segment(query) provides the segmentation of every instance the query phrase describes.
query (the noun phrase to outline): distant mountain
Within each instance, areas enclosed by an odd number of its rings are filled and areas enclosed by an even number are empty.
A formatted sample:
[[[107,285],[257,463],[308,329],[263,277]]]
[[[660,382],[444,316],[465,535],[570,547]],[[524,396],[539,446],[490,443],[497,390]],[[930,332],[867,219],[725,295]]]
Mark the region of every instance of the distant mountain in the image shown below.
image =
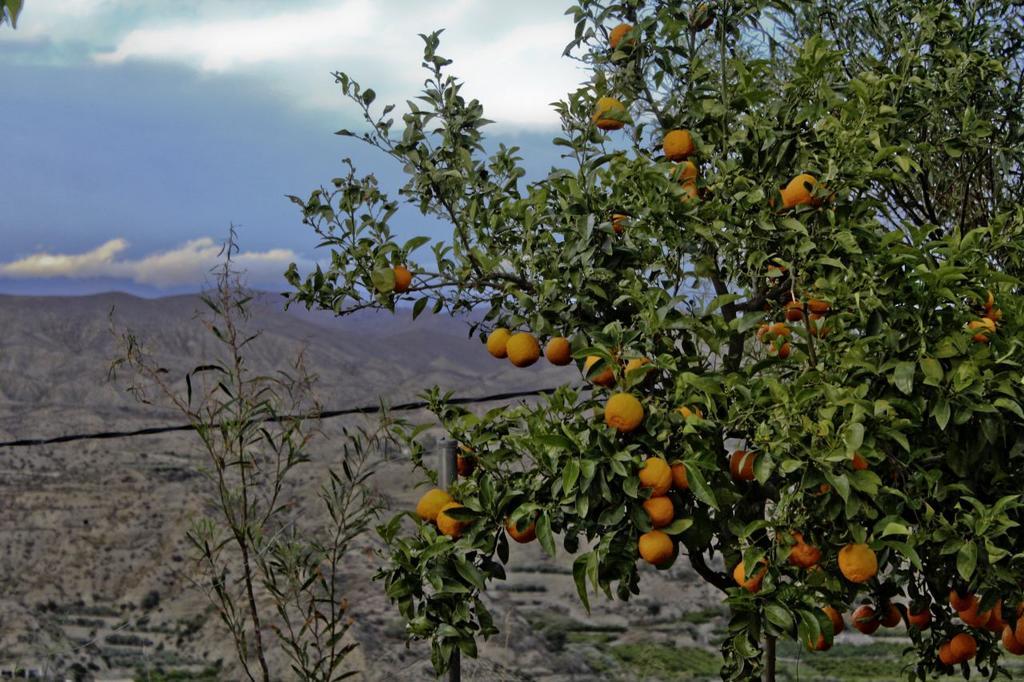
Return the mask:
[[[103,421],[107,426],[141,418],[153,421],[158,412],[138,406],[120,383],[107,381],[107,371],[118,347],[110,326],[132,330],[178,378],[194,366],[215,357],[221,346],[196,316],[210,312],[196,294],[147,300],[121,292],[75,297],[0,296],[0,439],[56,435]],[[434,384],[468,395],[551,386],[580,376],[573,368],[554,368],[542,360],[531,368],[519,369],[489,356],[477,338],[468,338],[468,322],[426,312],[414,321],[409,309],[394,313],[366,311],[344,318],[294,305],[286,312],[280,295],[262,293],[252,302],[248,329],[262,333],[246,353],[254,371],[284,370],[300,349],[305,348],[308,368],[319,377],[318,392],[326,409],[377,403],[379,396],[393,402],[410,400]]]

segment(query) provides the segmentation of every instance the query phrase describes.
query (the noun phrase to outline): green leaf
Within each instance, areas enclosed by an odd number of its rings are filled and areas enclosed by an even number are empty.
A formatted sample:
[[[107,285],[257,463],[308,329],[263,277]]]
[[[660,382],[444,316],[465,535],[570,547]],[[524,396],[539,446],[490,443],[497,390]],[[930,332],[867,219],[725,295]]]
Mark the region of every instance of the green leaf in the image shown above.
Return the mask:
[[[10,17],[12,28],[17,29],[17,21],[23,6],[23,0],[5,0],[5,3],[8,9]]]
[[[586,583],[587,565],[590,552],[579,555],[573,562],[572,572],[575,585],[580,599],[588,614],[590,613],[590,607]]]
[[[556,550],[552,532],[550,519],[548,514],[545,510],[538,519],[536,529],[538,540],[545,552],[552,558],[556,555]]]
[[[801,234],[807,236],[808,234],[805,226],[799,221],[790,217],[785,217],[778,220],[778,224],[787,229]]]
[[[683,533],[693,525],[694,521],[690,518],[686,518],[682,519],[677,519],[667,526],[659,529],[669,535],[677,535]]]
[[[994,406],[1008,410],[1012,412],[1022,419],[1024,419],[1024,412],[1019,402],[1005,398],[997,398],[994,402]]]
[[[697,467],[691,464],[687,464],[686,469],[687,477],[690,490],[696,498],[714,509],[718,510],[719,506],[713,490],[710,487]]]
[[[924,570],[923,565],[917,552],[914,548],[907,543],[893,540],[888,540],[885,544],[894,548],[907,558],[916,569],[920,571]]]
[[[431,238],[426,236],[417,236],[409,239],[402,247],[402,251],[406,253],[410,253],[425,244],[429,242]]]
[[[463,556],[458,556],[455,562],[455,566],[458,573],[474,587],[481,591],[485,590],[485,580],[483,574]]]
[[[915,363],[911,362],[901,362],[896,365],[894,372],[894,380],[897,388],[906,395],[910,395],[913,390],[914,377],[916,369]]]
[[[765,615],[768,621],[774,624],[782,631],[787,633],[791,631],[795,623],[792,614],[785,606],[775,603],[770,603],[765,606]]]
[[[412,317],[414,320],[421,314],[425,307],[428,302],[428,298],[424,297],[417,300],[414,304],[412,313]]]
[[[976,544],[972,541],[968,541],[963,544],[957,554],[956,563],[957,571],[964,580],[969,581],[975,572],[978,555],[978,549]]]
[[[940,429],[944,431],[950,419],[951,411],[949,402],[944,396],[940,396],[935,401],[932,407],[931,413]]]
[[[564,495],[568,495],[573,488],[578,478],[580,471],[579,463],[574,459],[570,459],[566,464],[562,472],[562,487]]]
[[[825,474],[826,479],[845,502],[849,498],[850,490],[850,484],[846,474],[839,474],[837,475],[827,471]]]
[[[865,426],[861,423],[853,423],[848,425],[844,441],[847,455],[852,455],[862,447],[865,431]]]
[[[375,289],[381,293],[385,294],[393,291],[395,286],[394,271],[390,268],[380,268],[373,271],[371,275],[371,281]]]
[[[944,375],[944,372],[941,364],[936,358],[921,358],[919,362],[924,375],[926,384],[936,386],[940,385]]]
[[[911,531],[903,524],[895,522],[889,522],[882,531],[881,536],[884,537],[890,535],[910,535]]]

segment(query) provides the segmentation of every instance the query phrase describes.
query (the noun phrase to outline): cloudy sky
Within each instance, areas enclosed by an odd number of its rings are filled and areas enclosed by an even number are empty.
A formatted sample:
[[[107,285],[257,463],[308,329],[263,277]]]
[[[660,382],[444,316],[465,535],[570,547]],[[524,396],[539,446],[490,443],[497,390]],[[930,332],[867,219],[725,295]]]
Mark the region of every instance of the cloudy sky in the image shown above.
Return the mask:
[[[254,286],[283,289],[282,272],[291,260],[306,265],[323,256],[285,194],[303,195],[340,172],[340,158],[350,157],[393,189],[400,184],[399,170],[371,150],[332,133],[341,127],[358,128],[354,108],[343,98],[329,73],[341,69],[378,92],[378,102],[401,102],[415,95],[422,80],[420,34],[445,27],[440,53],[455,60],[454,72],[466,82],[465,93],[483,101],[486,116],[499,122],[488,132],[495,140],[521,145],[537,173],[558,160],[550,142],[558,122],[548,105],[586,78],[575,63],[559,56],[572,35],[572,21],[563,15],[567,3],[539,0],[498,3],[487,0],[451,0],[429,3],[418,0],[176,0],[27,0],[16,31],[0,28],[0,293],[87,293],[117,289],[149,296],[193,290],[202,285],[231,223],[239,226],[243,263]],[[401,236],[444,231],[408,209],[394,226]]]

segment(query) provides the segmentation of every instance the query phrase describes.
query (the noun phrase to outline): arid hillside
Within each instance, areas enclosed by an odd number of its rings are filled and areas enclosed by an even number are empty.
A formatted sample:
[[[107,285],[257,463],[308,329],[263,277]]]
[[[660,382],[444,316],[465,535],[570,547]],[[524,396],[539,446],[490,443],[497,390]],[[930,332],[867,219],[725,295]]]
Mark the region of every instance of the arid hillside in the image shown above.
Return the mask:
[[[204,460],[194,435],[184,432],[132,438],[0,449],[0,672],[26,669],[48,679],[167,679],[236,680],[231,644],[201,592],[189,581],[190,551],[183,535],[191,517],[202,510],[209,483],[201,474]],[[508,579],[486,596],[502,633],[482,646],[480,660],[464,662],[464,680],[656,680],[717,679],[717,644],[728,635],[721,595],[700,582],[683,557],[669,571],[644,570],[641,596],[625,603],[595,599],[594,613],[586,614],[576,598],[567,555],[548,560],[535,544],[514,547]],[[119,293],[77,298],[0,297],[0,441],[176,423],[181,419],[166,409],[139,405],[106,372],[117,347],[110,325],[131,328],[156,352],[175,379],[217,350],[217,344],[195,316],[202,306],[196,296],[146,300]],[[309,369],[319,377],[318,394],[326,409],[408,400],[435,383],[467,396],[550,386],[580,379],[576,368],[556,369],[543,362],[522,371],[489,356],[477,339],[467,339],[467,325],[444,317],[368,314],[340,320],[299,310],[283,311],[278,298],[264,294],[254,308],[253,325],[264,331],[248,355],[254,370],[282,369],[304,347]],[[355,616],[353,666],[365,680],[431,680],[428,650],[418,643],[407,648],[401,621],[372,577],[380,563],[378,539],[368,535],[349,559],[345,585]],[[794,646],[783,647],[780,680],[898,679],[902,644],[900,628],[866,646],[840,646],[811,660]],[[424,482],[400,451],[376,454],[373,483],[393,511],[412,508]],[[325,434],[293,492],[298,496],[315,489],[328,467],[339,462],[341,427],[368,422],[368,418],[325,421]],[[867,645],[868,639],[846,633],[840,642]],[[413,421],[430,420],[429,414],[407,413]],[[432,442],[444,436],[434,429],[425,435]]]

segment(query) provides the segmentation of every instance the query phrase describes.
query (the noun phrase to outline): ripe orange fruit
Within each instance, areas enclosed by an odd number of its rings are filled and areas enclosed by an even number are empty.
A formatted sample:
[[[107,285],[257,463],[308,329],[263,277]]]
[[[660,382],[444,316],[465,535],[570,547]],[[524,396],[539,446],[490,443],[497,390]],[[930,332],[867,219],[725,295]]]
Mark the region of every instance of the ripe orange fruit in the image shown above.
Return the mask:
[[[605,369],[591,377],[590,378],[591,382],[597,385],[608,387],[614,385],[615,381],[614,373],[610,365],[606,363]],[[598,356],[588,356],[585,361],[583,370],[584,376],[588,376],[590,368],[602,359]]]
[[[823,634],[819,634],[816,643],[812,644],[809,640],[806,644],[809,651],[825,651],[831,648],[831,646],[828,642]]]
[[[609,43],[612,49],[617,49],[623,37],[632,30],[633,26],[627,23],[622,23],[612,29],[609,34]]]
[[[695,148],[690,132],[688,130],[676,129],[668,132],[663,139],[663,151],[668,160],[676,162],[684,160],[694,152]]]
[[[984,627],[994,633],[1001,633],[1003,629],[1007,624],[1003,617],[1003,609],[1002,600],[998,599],[990,611],[990,615]]]
[[[436,522],[439,513],[443,506],[453,501],[451,495],[447,492],[438,488],[434,488],[425,492],[421,497],[416,506],[416,513],[423,521]]]
[[[1003,627],[1001,640],[1004,647],[1007,651],[1015,655],[1024,655],[1024,644],[1021,644],[1016,638],[1013,629],[1008,625]]]
[[[787,324],[780,322],[779,323],[767,324],[761,325],[758,330],[757,335],[758,340],[765,344],[771,343],[773,339],[784,339],[791,335],[791,329]]]
[[[395,284],[393,290],[398,293],[402,293],[407,291],[412,281],[412,273],[404,266],[401,265],[393,267],[393,271]]]
[[[899,607],[895,604],[890,602],[884,616],[880,619],[881,625],[887,628],[891,628],[897,626],[902,620],[902,616]]]
[[[842,548],[838,555],[838,563],[840,571],[847,580],[856,583],[863,583],[868,581],[877,574],[878,567],[876,554],[868,545],[851,543]]]
[[[919,630],[923,631],[929,628],[932,616],[930,609],[925,607],[918,611],[914,611],[912,607],[907,612],[907,621],[908,627],[911,626],[915,627]]]
[[[699,191],[695,182],[689,181],[682,183],[682,188],[684,193],[681,197],[681,201],[685,202],[699,198]]]
[[[517,367],[524,368],[532,365],[540,358],[540,346],[536,338],[531,334],[527,332],[518,332],[510,336],[507,342],[506,347],[507,355],[512,364]]]
[[[764,560],[759,561],[760,567],[749,579],[745,576],[744,562],[740,561],[734,568],[732,574],[735,582],[741,587],[752,593],[758,592],[761,588],[762,582],[767,570]]]
[[[949,592],[949,604],[958,612],[966,610],[973,605],[976,605],[977,600],[976,596],[970,593],[962,595],[955,588]]]
[[[438,529],[444,534],[454,539],[458,538],[468,523],[457,520],[446,513],[446,511],[464,507],[460,504],[452,501],[442,506],[437,516],[437,521]]]
[[[815,315],[824,315],[828,313],[831,305],[826,301],[819,299],[810,299],[807,304],[808,310]]]
[[[1020,644],[1024,645],[1024,617],[1018,616],[1017,621],[1015,627],[1014,634]]]
[[[832,622],[833,628],[833,634],[837,635],[843,631],[845,627],[845,623],[841,614],[837,609],[829,605],[824,607],[822,609]]]
[[[864,634],[871,635],[878,629],[881,624],[874,609],[869,605],[862,605],[853,612],[852,619],[853,627]]]
[[[755,479],[754,470],[754,466],[756,458],[756,453],[743,450],[735,450],[730,457],[730,472],[733,479],[737,481],[751,481]]]
[[[670,536],[659,530],[653,530],[640,535],[638,542],[639,555],[647,562],[658,567],[665,567],[675,559],[675,545]]]
[[[992,321],[997,322],[1001,320],[1003,316],[1002,310],[998,308],[992,308],[988,309],[983,317]]]
[[[990,338],[996,331],[996,324],[992,319],[985,317],[978,320],[974,320],[968,323],[968,329],[976,333],[972,336],[973,342],[986,344],[990,342]]]
[[[803,319],[803,306],[801,302],[795,300],[785,304],[785,316],[787,321],[796,322]]]
[[[512,522],[511,518],[507,518],[505,526],[507,534],[514,540],[519,543],[528,543],[532,541],[536,538],[536,522],[532,521],[522,530],[517,529],[516,524]]]
[[[792,347],[789,342],[785,342],[778,348],[777,355],[778,358],[784,360],[789,358],[792,351]]]
[[[961,620],[970,627],[981,628],[987,624],[992,615],[991,610],[979,611],[981,601],[975,598],[969,607],[958,614]]]
[[[639,473],[639,479],[641,487],[650,489],[652,498],[665,495],[671,486],[672,482],[672,474],[671,469],[668,464],[663,458],[657,457],[650,457],[644,463]]]
[[[674,519],[675,513],[674,506],[669,497],[663,496],[659,497],[653,497],[644,501],[642,505],[650,520],[653,528],[657,529],[669,525]]]
[[[858,471],[865,470],[869,468],[869,464],[865,458],[858,453],[854,453],[851,462],[851,466],[854,470]]]
[[[624,232],[625,226],[629,216],[622,214],[612,214],[612,225],[613,231],[617,234],[621,234]]]
[[[695,415],[703,420],[703,411],[698,407],[681,406],[677,408],[678,413],[685,419],[692,415]]]
[[[687,473],[685,464],[681,462],[677,462],[671,465],[672,484],[675,489],[680,490],[689,489]]]
[[[698,175],[698,170],[696,164],[692,161],[688,160],[675,166],[672,172],[674,178],[681,184],[694,183]]]
[[[951,644],[947,641],[940,645],[938,652],[938,657],[941,663],[947,666],[953,665],[957,663],[951,649]]]
[[[472,474],[476,464],[476,457],[471,455],[457,455],[456,462],[456,468],[458,476],[462,477],[466,477]]]
[[[621,433],[628,433],[636,429],[641,423],[644,417],[644,410],[639,400],[630,393],[617,393],[609,398],[605,406],[604,417],[606,425],[615,429]]]
[[[570,364],[572,360],[570,341],[567,338],[559,336],[549,340],[545,349],[545,356],[552,365],[563,366]]]
[[[959,633],[950,640],[950,652],[955,661],[959,663],[969,660],[975,656],[977,652],[977,644],[975,638],[971,635],[967,633]]]
[[[816,547],[804,542],[803,537],[800,533],[793,533],[796,542],[791,549],[789,554],[788,561],[791,565],[806,569],[810,568],[818,564],[821,559],[821,551]]]
[[[814,187],[817,183],[816,179],[812,176],[806,173],[795,176],[781,191],[782,203],[782,208],[787,209],[800,205],[811,205],[813,200],[812,194]]]
[[[592,118],[597,127],[602,130],[620,130],[625,124],[623,119],[626,117],[626,108],[620,101],[612,97],[605,96],[598,98],[596,103],[594,113]]]
[[[648,358],[643,357],[639,358],[634,358],[629,360],[626,364],[623,372],[628,375],[632,371],[634,371],[646,365],[650,364],[651,361]]]
[[[488,351],[494,358],[503,358],[507,357],[507,343],[511,335],[508,329],[500,327],[492,331],[487,338],[486,345]]]

